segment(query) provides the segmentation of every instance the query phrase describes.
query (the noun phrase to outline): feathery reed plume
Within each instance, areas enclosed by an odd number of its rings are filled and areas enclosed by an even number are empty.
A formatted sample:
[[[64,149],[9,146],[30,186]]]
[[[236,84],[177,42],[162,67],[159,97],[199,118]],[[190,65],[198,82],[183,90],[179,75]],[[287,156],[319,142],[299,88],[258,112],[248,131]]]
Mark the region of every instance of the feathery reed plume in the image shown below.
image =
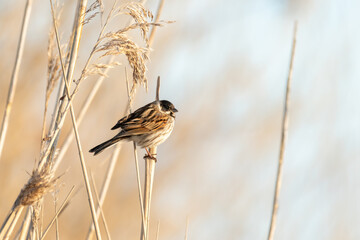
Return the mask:
[[[39,170],[40,169],[34,169],[32,173],[31,177],[22,189],[15,202],[13,208],[14,209],[21,205],[26,206],[34,204],[42,198],[44,194],[50,192],[55,183],[59,178],[54,178],[54,174],[51,170],[50,165],[46,165],[43,169]]]
[[[111,61],[110,63],[95,63],[89,66],[90,59],[92,58],[95,53],[101,53],[100,59],[106,56],[110,56],[125,55],[133,71],[133,86],[131,92],[135,91],[135,87],[139,84],[144,85],[147,90],[146,66],[146,62],[149,58],[149,40],[147,36],[149,31],[149,26],[162,26],[166,23],[172,23],[170,22],[155,22],[157,23],[150,22],[153,18],[153,14],[140,3],[131,2],[119,7],[114,4],[103,26],[97,41],[92,51],[80,78],[77,82],[79,82],[89,76],[95,74],[103,75],[103,69],[119,65],[119,63]],[[123,14],[131,16],[135,23],[114,32],[110,31],[105,33],[106,26],[112,19],[119,15],[123,15]],[[141,47],[128,37],[127,33],[134,29],[139,29],[143,40],[145,44],[145,47]]]
[[[37,168],[34,169],[30,178],[21,190],[12,208],[12,213],[21,213],[21,209],[26,206],[32,206],[32,217],[28,219],[25,219],[25,221],[31,221],[31,228],[29,229],[32,233],[33,237],[34,236],[38,235],[37,229],[37,225],[40,213],[41,205],[39,202],[45,194],[52,191],[55,184],[60,177],[54,178],[54,174],[49,163],[40,170]],[[27,227],[28,223],[24,223],[24,227]],[[27,215],[31,215],[29,211]],[[24,233],[21,234],[24,235]]]
[[[104,10],[103,2],[99,0],[96,0],[95,2],[91,4],[87,10],[86,9],[85,15],[91,14],[90,16],[86,17],[82,23],[84,25],[90,22],[96,15],[100,14],[102,19],[102,17]]]
[[[129,36],[124,33],[117,32],[113,34],[113,33],[105,35],[106,41],[96,50],[105,52],[102,57],[110,55],[117,55],[124,54],[128,59],[129,64],[133,70],[133,80],[135,85],[140,83],[145,85],[143,86],[147,86],[147,80],[145,76],[147,69],[145,65],[145,61],[148,60],[148,49],[140,47],[127,37]]]

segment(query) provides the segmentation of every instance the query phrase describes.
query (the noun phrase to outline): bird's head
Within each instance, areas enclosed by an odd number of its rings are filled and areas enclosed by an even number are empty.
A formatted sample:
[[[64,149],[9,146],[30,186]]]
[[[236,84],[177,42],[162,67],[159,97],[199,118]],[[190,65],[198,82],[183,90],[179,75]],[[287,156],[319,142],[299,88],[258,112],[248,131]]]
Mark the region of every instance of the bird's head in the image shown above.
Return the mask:
[[[175,113],[178,112],[178,111],[171,102],[170,102],[166,100],[161,100],[160,103],[160,110],[165,113],[175,118]]]

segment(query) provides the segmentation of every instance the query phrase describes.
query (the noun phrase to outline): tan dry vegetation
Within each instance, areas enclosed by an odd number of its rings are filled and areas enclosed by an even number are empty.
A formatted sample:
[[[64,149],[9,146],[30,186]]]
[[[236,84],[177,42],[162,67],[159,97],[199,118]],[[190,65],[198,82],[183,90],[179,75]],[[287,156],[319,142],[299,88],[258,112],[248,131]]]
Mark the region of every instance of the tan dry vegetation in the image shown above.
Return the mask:
[[[356,112],[358,99],[355,90],[359,87],[348,79],[356,75],[351,67],[341,66],[347,55],[332,50],[338,45],[354,47],[347,56],[358,51],[350,42],[341,42],[324,30],[333,28],[334,22],[322,25],[329,5],[320,1],[318,10],[314,4],[288,1],[269,17],[266,13],[274,8],[260,9],[245,1],[232,1],[231,7],[219,5],[213,0],[199,9],[193,1],[169,2],[165,3],[162,19],[177,21],[175,23],[157,30],[147,66],[148,94],[143,87],[138,89],[134,104],[135,109],[154,99],[156,76],[162,75],[161,97],[173,101],[179,110],[173,135],[159,148],[151,217],[150,239],[155,239],[157,220],[160,220],[160,239],[184,239],[187,216],[189,218],[189,239],[265,239],[268,230],[278,152],[284,89],[289,56],[293,18],[299,17],[300,48],[295,67],[288,154],[285,160],[284,180],[276,239],[358,239],[358,203],[359,197],[357,172],[359,155],[357,143],[359,132],[355,121],[360,119]],[[51,16],[48,2],[35,1],[24,56],[4,150],[0,160],[0,190],[0,221],[4,220],[21,190],[28,181],[39,155],[47,76],[47,47],[48,31],[51,27]],[[109,129],[122,116],[127,106],[127,94],[124,76],[124,67],[131,71],[126,57],[121,56],[115,60],[123,65],[112,68],[78,129],[88,169],[94,173],[98,191],[104,179],[112,150],[106,151],[96,158],[87,153],[88,149],[114,134]],[[113,239],[134,239],[139,237],[141,220],[132,147],[132,143],[123,143],[103,209]],[[79,191],[59,218],[59,234],[62,239],[82,239],[86,237],[91,218],[76,145],[73,141],[54,177],[61,176],[55,187],[58,208],[74,184]],[[24,4],[22,1],[0,5],[0,29],[5,32],[0,36],[0,51],[6,58],[0,59],[0,113],[3,113]],[[74,79],[78,79],[101,29],[100,19],[98,14],[84,28]],[[65,1],[59,28],[62,43],[68,42],[76,4],[72,1]],[[85,98],[92,88],[98,76],[90,76],[83,81],[74,101],[74,108],[77,116]],[[44,226],[48,224],[55,213],[53,193],[44,196]],[[59,147],[72,129],[70,116],[66,120],[59,139]],[[125,26],[129,16],[121,16],[108,27],[114,31]],[[127,36],[142,48],[147,46],[141,42],[141,31],[133,31]],[[112,2],[105,1],[104,16],[108,15]],[[154,13],[158,2],[151,1],[146,5]],[[334,27],[338,36],[348,36],[340,28]],[[54,226],[48,234],[48,239],[55,239]],[[54,93],[49,102],[49,106],[54,106]],[[53,110],[48,110],[47,127]],[[329,55],[336,56],[337,60],[326,60]],[[105,232],[100,219],[100,228],[104,238]],[[140,158],[140,172],[145,171]]]

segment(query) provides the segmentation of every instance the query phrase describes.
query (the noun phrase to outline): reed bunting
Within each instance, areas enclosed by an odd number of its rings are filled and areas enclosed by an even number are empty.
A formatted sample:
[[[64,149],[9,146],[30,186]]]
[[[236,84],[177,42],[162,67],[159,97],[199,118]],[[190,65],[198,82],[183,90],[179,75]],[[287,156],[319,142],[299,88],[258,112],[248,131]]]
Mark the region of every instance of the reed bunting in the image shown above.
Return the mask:
[[[121,128],[121,131],[111,139],[100,144],[89,151],[96,155],[109,147],[122,140],[133,141],[139,146],[145,149],[149,155],[148,156],[152,157],[147,149],[148,148],[157,146],[165,141],[170,135],[174,127],[175,119],[175,113],[178,111],[171,102],[164,100],[152,102],[138,109],[134,112],[120,119],[117,123],[111,130]]]

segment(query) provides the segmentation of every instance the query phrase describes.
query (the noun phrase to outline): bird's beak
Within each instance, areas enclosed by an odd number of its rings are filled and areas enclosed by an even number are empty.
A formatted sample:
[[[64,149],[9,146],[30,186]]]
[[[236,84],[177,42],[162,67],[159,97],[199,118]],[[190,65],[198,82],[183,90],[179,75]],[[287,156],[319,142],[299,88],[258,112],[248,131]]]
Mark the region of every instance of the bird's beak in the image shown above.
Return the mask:
[[[178,112],[178,111],[175,107],[173,110],[174,113]]]

